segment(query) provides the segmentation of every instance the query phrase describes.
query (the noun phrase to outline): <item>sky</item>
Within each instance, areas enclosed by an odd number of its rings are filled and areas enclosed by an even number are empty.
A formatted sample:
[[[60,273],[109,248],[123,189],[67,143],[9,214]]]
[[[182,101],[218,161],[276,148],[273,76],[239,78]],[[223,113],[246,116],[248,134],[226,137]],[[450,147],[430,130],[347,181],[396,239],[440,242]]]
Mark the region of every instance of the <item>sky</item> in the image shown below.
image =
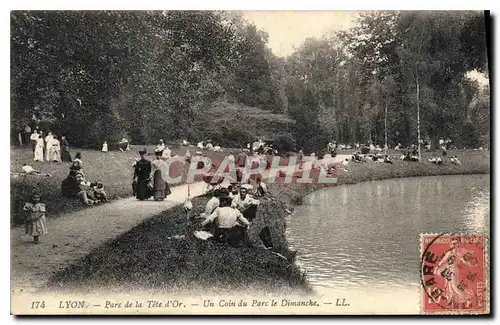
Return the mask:
[[[350,11],[244,11],[242,13],[246,20],[253,23],[258,27],[266,31],[269,36],[269,40],[268,45],[275,55],[282,57],[292,54],[294,48],[299,46],[309,37],[314,37],[318,38],[325,34],[333,31],[344,30],[353,26],[356,16],[356,12]]]
[[[268,46],[270,47],[274,54],[280,57],[285,57],[293,53],[294,47],[298,47],[309,37],[314,37],[319,38],[324,35],[336,31],[349,29],[355,25],[356,15],[360,12],[352,11],[243,11],[242,14],[247,21],[252,22],[259,28],[265,30],[269,36]],[[476,80],[482,85],[486,85],[488,81],[487,77],[483,74],[476,71],[470,71],[468,74],[469,77]]]

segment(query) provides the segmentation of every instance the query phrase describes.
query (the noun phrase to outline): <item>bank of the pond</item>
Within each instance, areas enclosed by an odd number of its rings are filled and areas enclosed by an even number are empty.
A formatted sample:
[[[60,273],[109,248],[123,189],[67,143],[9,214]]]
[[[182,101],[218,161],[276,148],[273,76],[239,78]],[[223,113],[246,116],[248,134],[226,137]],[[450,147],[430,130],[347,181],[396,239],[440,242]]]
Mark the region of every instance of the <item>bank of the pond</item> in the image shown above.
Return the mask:
[[[461,150],[452,152],[449,155],[456,155],[460,157],[461,165],[459,166],[451,163],[449,159],[445,157],[445,164],[440,166],[427,161],[428,158],[438,156],[439,152],[426,152],[422,154],[422,163],[404,161],[395,159],[393,164],[379,163],[370,162],[358,163],[350,162],[346,171],[341,171],[337,180],[336,186],[347,184],[356,184],[362,182],[398,178],[447,175],[490,174],[490,151]],[[324,185],[318,184],[299,184],[295,183],[291,184],[275,183],[277,184],[268,184],[271,193],[282,201],[290,210],[295,205],[300,204],[303,197],[312,192],[325,187]],[[393,150],[392,154],[396,154]]]
[[[289,184],[277,183],[268,185],[271,195],[267,198],[262,199],[257,218],[249,229],[250,236],[256,245],[251,248],[236,248],[197,239],[190,235],[191,231],[186,224],[186,215],[181,206],[173,208],[147,220],[128,232],[98,248],[74,265],[53,276],[49,282],[49,290],[76,290],[80,292],[150,290],[162,292],[209,291],[213,292],[250,291],[271,292],[310,291],[305,274],[294,264],[293,255],[289,251],[285,234],[287,211],[301,202],[301,198],[325,186],[320,184]],[[460,155],[462,163],[459,167],[448,162],[441,166],[425,162],[421,163],[407,162],[396,160],[394,164],[374,163],[350,163],[346,172],[340,173],[337,185],[358,183],[366,181],[405,177],[464,174],[486,174],[490,173],[489,152],[470,152]],[[269,226],[275,253],[260,246],[259,232],[264,226]],[[194,214],[200,214],[209,198],[199,197],[194,199]],[[276,252],[287,257],[279,256]]]
[[[71,291],[82,293],[109,292],[127,292],[137,290],[152,290],[156,292],[207,292],[222,293],[244,291],[254,291],[263,293],[309,291],[304,275],[293,263],[294,254],[288,250],[285,234],[285,205],[274,197],[262,198],[257,217],[249,229],[249,237],[254,243],[254,247],[243,247],[237,248],[224,244],[200,240],[191,235],[194,226],[187,226],[185,213],[182,206],[175,207],[145,221],[128,232],[98,248],[72,266],[54,275],[50,280],[47,289],[66,292]],[[263,247],[259,238],[260,231],[267,226],[270,230],[273,246],[272,251]],[[198,214],[203,211],[208,198],[198,197],[193,200],[194,213]]]

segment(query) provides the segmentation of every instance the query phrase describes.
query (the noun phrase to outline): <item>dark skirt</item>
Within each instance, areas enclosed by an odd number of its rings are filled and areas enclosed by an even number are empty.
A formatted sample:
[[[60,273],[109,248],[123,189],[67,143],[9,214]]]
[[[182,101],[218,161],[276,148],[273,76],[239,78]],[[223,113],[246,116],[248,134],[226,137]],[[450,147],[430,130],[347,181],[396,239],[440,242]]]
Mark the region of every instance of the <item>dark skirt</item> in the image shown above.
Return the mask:
[[[61,151],[61,160],[64,162],[72,162],[72,159],[70,153],[68,149],[63,147]]]
[[[150,198],[151,197],[151,193],[148,185],[149,181],[148,179],[144,180],[138,180],[136,186],[136,198],[140,200],[146,200]]]
[[[164,181],[160,170],[157,170],[154,174],[154,176],[153,181],[154,181],[153,185],[154,199],[157,200],[161,200],[165,199],[165,197],[171,193],[168,184]]]

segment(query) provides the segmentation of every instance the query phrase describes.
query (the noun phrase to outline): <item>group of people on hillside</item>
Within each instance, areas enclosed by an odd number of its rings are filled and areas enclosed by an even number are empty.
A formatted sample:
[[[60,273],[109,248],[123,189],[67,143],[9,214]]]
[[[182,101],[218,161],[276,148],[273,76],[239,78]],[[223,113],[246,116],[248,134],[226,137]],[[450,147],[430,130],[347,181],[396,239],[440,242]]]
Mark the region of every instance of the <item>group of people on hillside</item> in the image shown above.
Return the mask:
[[[77,199],[82,203],[86,205],[94,205],[107,202],[108,200],[103,184],[99,182],[90,182],[86,180],[83,170],[83,165],[81,153],[77,153],[73,162],[69,169],[69,175],[62,181],[61,188],[62,194],[64,197]]]
[[[129,151],[130,149],[130,144],[128,140],[124,137],[118,143],[118,149],[123,152],[125,151]],[[101,149],[102,152],[108,152],[109,150],[108,142],[106,141],[105,140],[102,144]]]
[[[58,162],[62,161],[65,162],[71,162],[71,156],[69,150],[69,144],[64,135],[59,142],[58,136],[49,131],[45,137],[44,132],[36,128],[31,135],[30,140],[32,144],[32,149],[34,157],[34,161],[39,162],[47,161]]]
[[[212,140],[207,140],[205,141],[201,141],[197,143],[197,148],[201,150],[205,149],[208,150],[217,152],[221,152],[222,150],[222,148],[217,144],[214,146],[212,142]]]
[[[206,204],[205,210],[199,217],[201,220],[201,227],[211,232],[216,240],[222,242],[226,242],[233,246],[238,246],[242,244],[249,246],[252,245],[248,236],[248,228],[257,215],[257,209],[261,202],[253,197],[264,197],[267,193],[267,187],[259,176],[255,191],[251,194],[253,187],[248,184],[239,185],[237,184],[232,184],[227,187],[222,187],[213,191],[212,197]],[[272,247],[272,244],[268,238],[261,238],[267,247]]]

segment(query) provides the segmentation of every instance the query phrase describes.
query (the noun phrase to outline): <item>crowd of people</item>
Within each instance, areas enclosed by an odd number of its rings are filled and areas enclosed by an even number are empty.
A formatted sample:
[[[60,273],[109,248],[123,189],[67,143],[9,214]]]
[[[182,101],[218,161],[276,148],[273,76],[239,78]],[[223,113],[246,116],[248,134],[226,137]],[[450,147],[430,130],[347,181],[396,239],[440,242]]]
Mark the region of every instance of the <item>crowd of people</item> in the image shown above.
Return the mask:
[[[258,198],[266,196],[268,192],[267,187],[260,176],[253,179],[243,177],[241,170],[249,159],[265,157],[267,153],[274,154],[278,152],[260,140],[246,145],[236,157],[231,150],[229,156],[238,168],[236,179],[226,180],[217,183],[212,192],[212,197],[206,204],[205,211],[197,218],[202,229],[210,232],[216,240],[235,245],[250,245],[247,230],[256,216],[260,202]],[[30,136],[35,161],[62,161],[71,162],[68,175],[62,182],[61,189],[63,196],[76,199],[86,205],[93,205],[108,202],[103,183],[86,181],[81,153],[77,153],[73,160],[69,151],[69,143],[63,136],[59,142],[58,137],[49,131],[46,135],[36,128]],[[140,158],[134,163],[132,188],[133,194],[137,199],[143,201],[152,198],[157,201],[162,201],[171,193],[169,184],[165,180],[163,173],[167,170],[167,160],[172,158],[172,152],[161,139],[154,152],[155,158],[148,161],[146,149],[139,151]],[[40,236],[47,232],[45,216],[46,209],[38,193],[34,193],[30,201],[25,204],[24,210],[27,214],[26,233],[33,236],[34,242],[38,242]],[[356,150],[350,160],[354,162],[372,161],[393,164],[391,157],[382,153],[384,149],[372,143],[366,146],[355,143]],[[325,148],[331,157],[335,157],[339,150],[346,149],[346,145],[330,141]],[[401,160],[412,161],[419,161],[417,147],[413,146],[405,154],[401,155]],[[203,150],[222,151],[219,145],[214,146],[210,140],[198,142],[196,149]],[[49,176],[25,164],[22,169],[24,174]],[[445,157],[450,141],[442,139],[438,141]],[[119,149],[123,151],[130,150],[129,143],[125,138],[120,141]],[[444,162],[444,157],[431,157],[428,161],[441,166]],[[450,158],[451,164],[460,165],[461,163],[456,155]],[[299,168],[302,168],[304,152],[299,150]],[[191,154],[188,148],[185,157],[186,162],[191,162]],[[102,152],[108,152],[108,145],[105,140],[102,146]],[[345,168],[349,162],[348,158],[340,164]],[[202,151],[196,151],[194,155],[203,155]],[[272,245],[268,240],[264,240],[266,246]],[[189,146],[188,142],[184,140],[181,145]],[[430,142],[423,141],[423,145],[430,146]],[[402,145],[398,144],[395,149],[400,149]],[[255,186],[250,185],[251,181],[255,181]],[[315,154],[311,153],[313,159]]]
[[[217,241],[228,243],[233,246],[241,246],[239,245],[253,246],[248,236],[248,228],[256,217],[260,201],[254,197],[263,197],[267,195],[267,187],[260,177],[257,177],[255,189],[251,184],[231,184],[226,187],[222,186],[216,189],[212,193],[212,198],[206,203],[205,210],[199,216],[201,228],[211,233]],[[272,244],[268,238],[261,238],[266,247],[272,247]]]
[[[30,139],[34,158],[33,160],[37,162],[49,161],[56,162],[71,162],[71,156],[69,150],[69,144],[65,136],[61,136],[60,142],[58,136],[54,134],[49,130],[45,136],[44,132],[36,128],[30,136]]]

